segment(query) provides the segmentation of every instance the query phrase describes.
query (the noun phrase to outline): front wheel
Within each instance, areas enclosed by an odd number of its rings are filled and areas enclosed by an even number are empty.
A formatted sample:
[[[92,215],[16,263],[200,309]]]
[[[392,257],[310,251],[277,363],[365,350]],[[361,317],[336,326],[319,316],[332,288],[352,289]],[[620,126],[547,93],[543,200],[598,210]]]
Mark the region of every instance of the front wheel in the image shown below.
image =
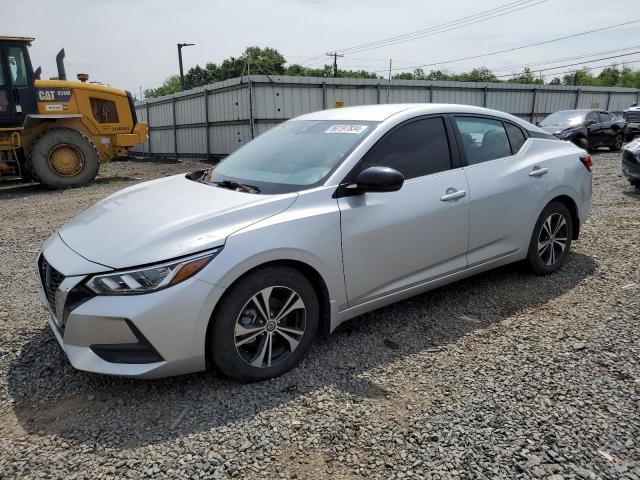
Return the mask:
[[[587,138],[583,137],[576,137],[573,141],[574,144],[580,148],[581,148],[588,151],[589,149],[589,144]]]
[[[29,160],[32,176],[44,186],[51,189],[75,187],[87,184],[95,178],[99,169],[99,153],[91,140],[80,132],[69,128],[50,128],[34,141],[29,151]]]
[[[621,133],[617,133],[611,146],[610,145],[610,150],[613,151],[619,151],[622,147],[624,139],[624,135],[620,132]]]
[[[556,271],[563,265],[569,252],[573,233],[573,224],[571,215],[567,207],[562,203],[554,201],[547,205],[538,218],[531,239],[527,257],[527,261],[533,272],[539,275],[547,275]]]
[[[208,346],[210,355],[218,369],[227,376],[239,382],[253,382],[278,376],[294,367],[302,360],[310,346],[318,328],[319,318],[319,303],[313,287],[306,277],[294,269],[283,267],[267,267],[251,273],[232,286],[223,299],[212,320]]]

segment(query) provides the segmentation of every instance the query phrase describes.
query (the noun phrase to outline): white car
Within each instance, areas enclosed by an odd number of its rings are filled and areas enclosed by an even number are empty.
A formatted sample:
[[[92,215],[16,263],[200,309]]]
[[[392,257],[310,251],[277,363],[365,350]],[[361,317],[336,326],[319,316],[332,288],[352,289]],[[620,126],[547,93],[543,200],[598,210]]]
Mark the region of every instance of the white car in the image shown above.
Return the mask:
[[[549,274],[561,267],[591,208],[591,157],[571,143],[559,141],[531,123],[501,112],[463,105],[411,104],[356,107],[323,111],[301,116],[279,125],[230,155],[215,168],[138,184],[111,195],[72,220],[46,241],[38,258],[42,294],[54,334],[75,368],[92,372],[133,377],[160,377],[202,370],[211,362],[232,379],[251,382],[279,375],[296,365],[304,356],[319,329],[332,331],[343,321],[413,295],[507,263],[526,260],[535,274]]]

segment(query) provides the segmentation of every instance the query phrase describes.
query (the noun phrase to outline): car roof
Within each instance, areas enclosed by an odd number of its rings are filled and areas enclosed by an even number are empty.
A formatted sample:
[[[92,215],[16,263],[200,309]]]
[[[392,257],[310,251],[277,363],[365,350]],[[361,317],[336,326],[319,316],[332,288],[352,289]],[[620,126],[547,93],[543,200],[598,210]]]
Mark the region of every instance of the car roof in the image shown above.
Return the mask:
[[[458,104],[416,103],[409,104],[392,104],[372,105],[338,108],[314,112],[296,117],[292,121],[314,120],[347,121],[374,121],[381,122],[401,113],[405,116],[410,115],[416,116],[434,114],[445,114],[449,113],[462,114],[488,115],[505,119],[515,123],[528,130],[544,132],[534,125],[508,113],[481,107]]]

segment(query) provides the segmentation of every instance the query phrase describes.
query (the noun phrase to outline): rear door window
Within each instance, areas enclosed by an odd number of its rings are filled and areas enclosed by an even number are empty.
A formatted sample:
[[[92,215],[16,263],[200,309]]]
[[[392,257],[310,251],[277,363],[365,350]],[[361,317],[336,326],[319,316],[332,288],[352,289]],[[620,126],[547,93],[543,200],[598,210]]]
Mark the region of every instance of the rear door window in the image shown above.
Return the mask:
[[[522,130],[518,127],[511,123],[505,122],[505,127],[511,147],[513,154],[516,154],[521,148],[525,142],[526,138]]]
[[[512,155],[510,143],[502,121],[492,119],[476,117],[468,117],[454,117],[455,123],[458,129],[462,143],[462,147],[465,153],[468,165],[472,165],[500,158],[507,157]]]

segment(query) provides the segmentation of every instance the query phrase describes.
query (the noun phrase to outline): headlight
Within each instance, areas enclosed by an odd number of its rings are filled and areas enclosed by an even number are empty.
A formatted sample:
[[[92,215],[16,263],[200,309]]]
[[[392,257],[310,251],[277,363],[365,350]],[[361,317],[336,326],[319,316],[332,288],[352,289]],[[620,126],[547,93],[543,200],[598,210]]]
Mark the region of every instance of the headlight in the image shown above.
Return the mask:
[[[141,268],[92,276],[86,283],[87,287],[98,295],[124,295],[148,293],[166,288],[192,277],[213,259],[223,248],[219,247],[211,251],[178,260]]]

